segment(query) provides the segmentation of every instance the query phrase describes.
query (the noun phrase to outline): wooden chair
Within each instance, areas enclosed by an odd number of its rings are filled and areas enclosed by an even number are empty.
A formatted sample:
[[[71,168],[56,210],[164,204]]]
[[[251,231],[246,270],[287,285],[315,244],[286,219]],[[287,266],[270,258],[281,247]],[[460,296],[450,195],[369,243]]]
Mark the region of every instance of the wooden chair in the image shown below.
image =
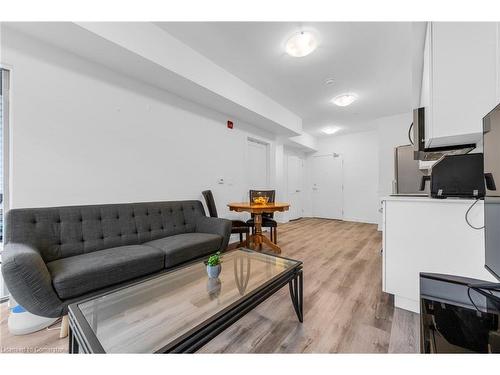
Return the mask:
[[[262,216],[262,227],[266,228],[270,228],[270,239],[277,245],[277,223],[274,219],[274,213],[264,213]],[[253,202],[253,198],[260,196],[264,196],[268,197],[268,203],[275,203],[275,190],[250,190],[249,193],[250,202]],[[252,228],[252,232],[254,232],[254,220],[252,214],[252,218],[245,222]]]
[[[248,239],[250,231],[250,226],[243,221],[239,220],[232,220],[232,224],[231,233],[234,234],[239,234],[240,241],[240,245],[244,244],[248,247]],[[214,198],[211,190],[204,190],[202,194],[206,202],[210,217],[218,217],[217,211]],[[243,234],[245,234],[245,243],[243,240]]]

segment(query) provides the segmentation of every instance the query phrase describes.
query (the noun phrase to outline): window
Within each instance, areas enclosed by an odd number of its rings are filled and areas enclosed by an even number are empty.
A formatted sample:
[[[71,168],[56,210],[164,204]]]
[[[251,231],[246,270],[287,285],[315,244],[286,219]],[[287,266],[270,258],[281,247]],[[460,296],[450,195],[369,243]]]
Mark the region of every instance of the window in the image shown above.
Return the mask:
[[[0,258],[3,247],[3,231],[4,227],[3,222],[3,216],[5,204],[5,191],[4,187],[7,186],[6,179],[7,164],[5,163],[6,159],[6,149],[5,144],[8,139],[7,135],[8,133],[9,95],[9,90],[10,78],[8,70],[0,68]],[[0,273],[0,300],[4,300],[8,293]]]
[[[3,241],[3,213],[5,192],[4,189],[6,179],[4,174],[5,168],[5,149],[4,145],[6,140],[5,136],[8,123],[9,101],[8,103],[9,83],[9,71],[4,69],[0,69],[0,140],[0,241]]]

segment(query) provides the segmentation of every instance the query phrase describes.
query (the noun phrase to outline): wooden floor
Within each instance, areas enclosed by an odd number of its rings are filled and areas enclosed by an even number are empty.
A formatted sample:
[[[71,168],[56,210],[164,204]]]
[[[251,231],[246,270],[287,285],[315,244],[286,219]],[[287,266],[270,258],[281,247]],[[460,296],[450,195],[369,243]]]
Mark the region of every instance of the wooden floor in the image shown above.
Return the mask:
[[[304,264],[304,324],[299,323],[294,312],[287,287],[281,290],[237,322],[202,348],[199,352],[210,353],[356,353],[418,352],[419,332],[417,314],[393,308],[393,298],[381,291],[381,236],[376,225],[323,219],[303,219],[278,226],[278,239],[284,256],[302,260]],[[8,333],[7,327],[6,304],[1,304],[0,344],[2,352],[64,352],[67,348],[66,340],[59,339],[57,330],[46,330],[24,336],[13,336]]]

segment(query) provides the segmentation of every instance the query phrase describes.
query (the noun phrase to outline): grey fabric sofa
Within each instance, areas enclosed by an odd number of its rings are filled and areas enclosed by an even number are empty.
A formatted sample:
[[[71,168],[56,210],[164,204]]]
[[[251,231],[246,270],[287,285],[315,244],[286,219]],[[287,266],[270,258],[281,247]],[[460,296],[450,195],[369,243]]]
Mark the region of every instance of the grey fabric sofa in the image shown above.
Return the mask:
[[[57,317],[65,315],[69,304],[120,284],[162,271],[188,261],[227,248],[231,229],[231,221],[206,217],[202,204],[198,201],[139,203],[24,209],[13,209],[6,214],[5,247],[2,256],[2,274],[12,296],[27,310],[37,315],[48,317]]]

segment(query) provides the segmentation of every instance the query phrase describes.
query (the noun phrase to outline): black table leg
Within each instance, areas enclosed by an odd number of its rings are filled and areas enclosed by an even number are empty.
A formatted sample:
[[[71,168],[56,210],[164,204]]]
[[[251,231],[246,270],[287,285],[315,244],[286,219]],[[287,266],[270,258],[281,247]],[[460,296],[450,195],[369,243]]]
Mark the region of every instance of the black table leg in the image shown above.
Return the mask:
[[[70,324],[68,333],[69,345],[69,354],[78,354],[79,352],[79,346],[77,340],[71,327],[71,325]]]
[[[289,286],[290,294],[294,308],[298,318],[301,323],[303,322],[303,274],[302,270],[298,270],[294,278],[289,281]]]
[[[73,336],[73,332],[70,326],[68,329],[68,350],[69,354],[73,354],[73,340],[74,340]]]

